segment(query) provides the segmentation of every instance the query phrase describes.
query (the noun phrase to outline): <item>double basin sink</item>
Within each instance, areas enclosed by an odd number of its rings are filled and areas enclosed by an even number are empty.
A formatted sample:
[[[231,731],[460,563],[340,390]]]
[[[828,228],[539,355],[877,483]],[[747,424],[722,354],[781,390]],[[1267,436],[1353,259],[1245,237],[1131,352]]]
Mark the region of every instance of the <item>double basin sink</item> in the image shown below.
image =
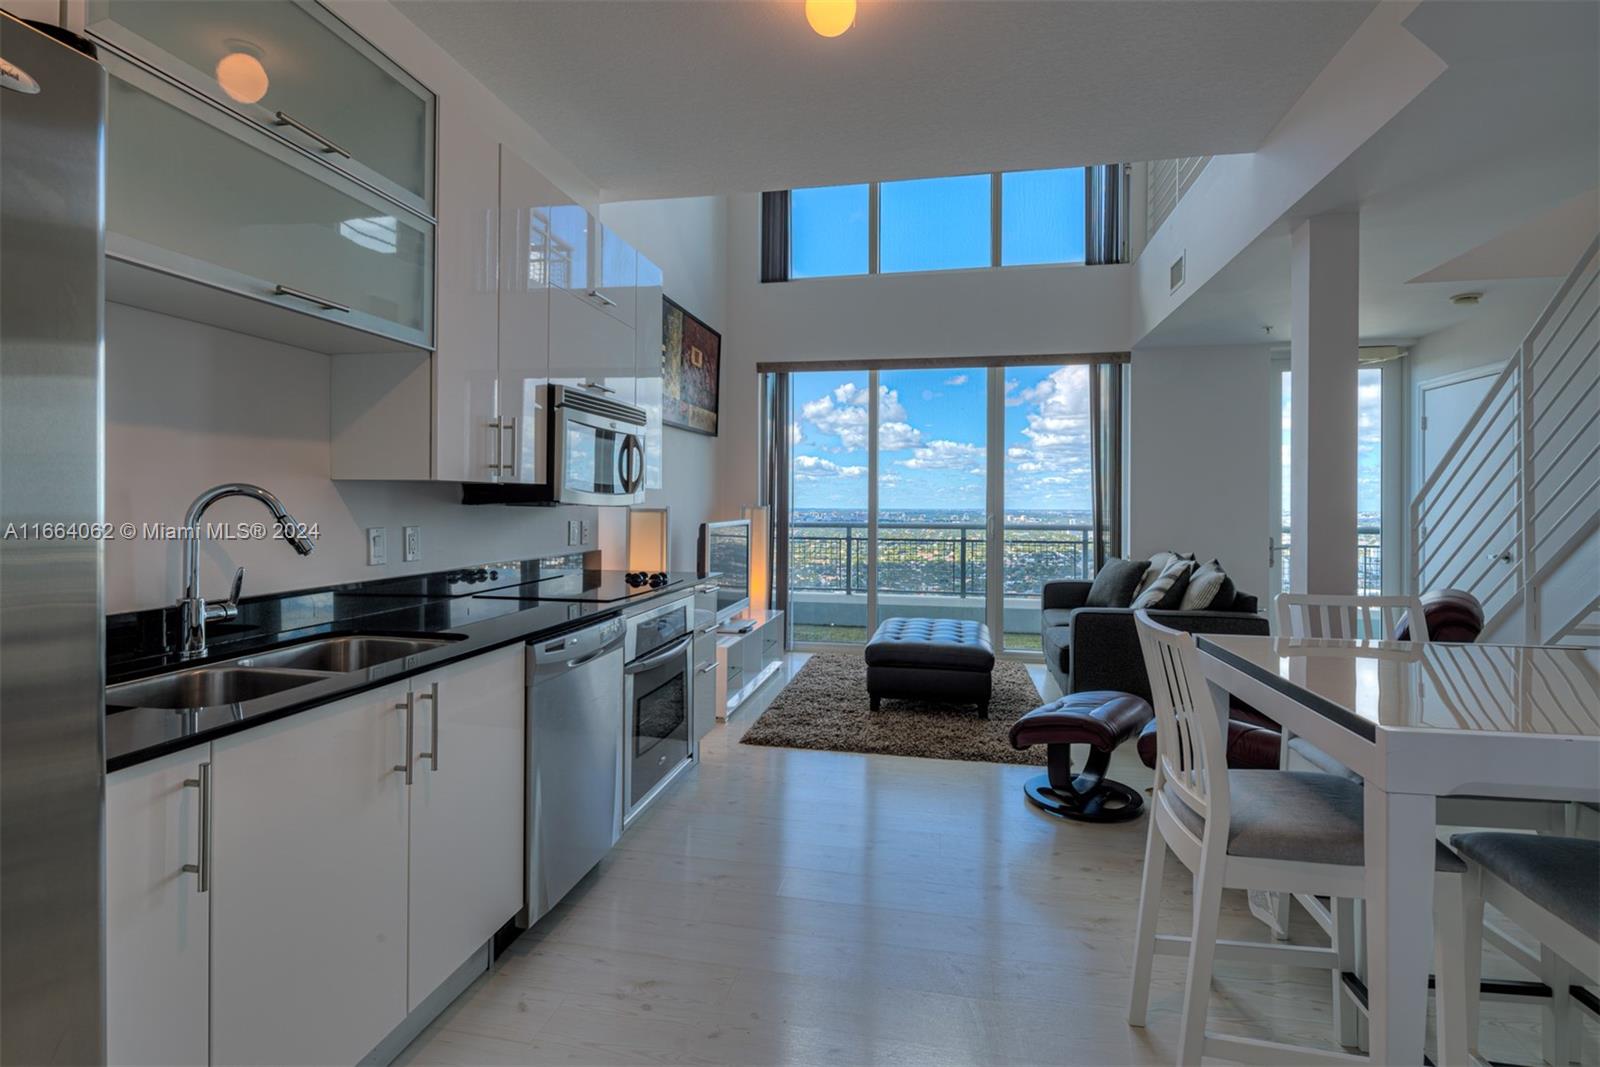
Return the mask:
[[[397,660],[462,640],[464,635],[405,637],[358,634],[324,638],[108,687],[105,694],[107,707],[142,707],[183,710],[232,705]]]

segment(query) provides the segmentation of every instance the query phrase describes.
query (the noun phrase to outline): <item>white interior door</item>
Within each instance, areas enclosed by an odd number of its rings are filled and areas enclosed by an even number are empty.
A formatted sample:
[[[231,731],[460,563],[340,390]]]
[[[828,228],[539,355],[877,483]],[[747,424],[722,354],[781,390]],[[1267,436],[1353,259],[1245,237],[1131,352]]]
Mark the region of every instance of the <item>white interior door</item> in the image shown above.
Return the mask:
[[[1418,485],[1429,477],[1493,384],[1497,371],[1490,371],[1480,376],[1435,384],[1423,383],[1420,388],[1420,409],[1419,414],[1421,467]]]

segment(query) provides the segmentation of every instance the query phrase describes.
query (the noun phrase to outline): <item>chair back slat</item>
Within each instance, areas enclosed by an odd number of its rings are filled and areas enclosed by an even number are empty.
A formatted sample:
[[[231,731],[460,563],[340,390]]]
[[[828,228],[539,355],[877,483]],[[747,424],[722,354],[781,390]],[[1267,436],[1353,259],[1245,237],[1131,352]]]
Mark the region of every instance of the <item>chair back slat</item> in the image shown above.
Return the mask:
[[[1219,708],[1200,670],[1193,635],[1154,623],[1148,612],[1138,611],[1135,618],[1150,683],[1157,724],[1156,799],[1162,803],[1164,788],[1206,821],[1207,834],[1216,829],[1226,832],[1228,798],[1224,726],[1225,711]]]
[[[1408,627],[1408,640],[1421,643],[1429,640],[1426,620],[1420,599],[1412,596],[1355,596],[1299,593],[1281,593],[1275,600],[1279,636],[1295,638],[1393,640],[1403,620]]]

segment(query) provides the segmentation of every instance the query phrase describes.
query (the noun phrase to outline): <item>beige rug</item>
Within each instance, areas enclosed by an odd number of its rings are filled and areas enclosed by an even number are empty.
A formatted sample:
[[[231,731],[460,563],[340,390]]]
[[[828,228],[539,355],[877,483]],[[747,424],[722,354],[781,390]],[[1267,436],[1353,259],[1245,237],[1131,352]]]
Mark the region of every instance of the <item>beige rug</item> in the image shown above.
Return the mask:
[[[869,712],[865,664],[861,654],[814,654],[741,739],[747,744],[986,762],[1044,764],[1044,747],[1019,752],[1010,747],[1008,733],[1013,721],[1044,702],[1022,663],[1002,660],[995,665],[989,719],[978,719],[973,705],[947,705],[885,698],[878,712]]]

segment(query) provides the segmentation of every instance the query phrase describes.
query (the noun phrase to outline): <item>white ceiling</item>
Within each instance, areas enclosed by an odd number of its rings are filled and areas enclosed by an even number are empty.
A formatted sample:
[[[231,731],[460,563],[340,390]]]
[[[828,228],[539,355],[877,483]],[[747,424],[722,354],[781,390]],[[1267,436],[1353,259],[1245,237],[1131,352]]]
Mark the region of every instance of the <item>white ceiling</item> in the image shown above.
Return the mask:
[[[1305,199],[1284,221],[1229,264],[1144,340],[1151,345],[1220,345],[1289,339],[1289,225],[1319,211],[1359,209],[1361,216],[1361,337],[1368,343],[1412,340],[1466,320],[1479,309],[1450,303],[1452,293],[1484,290],[1488,305],[1497,290],[1524,286],[1552,289],[1595,235],[1600,203],[1600,5],[1590,3],[1495,2],[1467,3],[1433,0],[1419,7],[1404,24],[1449,65],[1435,82]]]
[[[856,26],[840,38],[824,39],[809,31],[799,0],[398,0],[398,7],[595,182],[608,200],[718,194],[841,182],[1253,151],[1370,11],[1372,0],[862,0]]]

